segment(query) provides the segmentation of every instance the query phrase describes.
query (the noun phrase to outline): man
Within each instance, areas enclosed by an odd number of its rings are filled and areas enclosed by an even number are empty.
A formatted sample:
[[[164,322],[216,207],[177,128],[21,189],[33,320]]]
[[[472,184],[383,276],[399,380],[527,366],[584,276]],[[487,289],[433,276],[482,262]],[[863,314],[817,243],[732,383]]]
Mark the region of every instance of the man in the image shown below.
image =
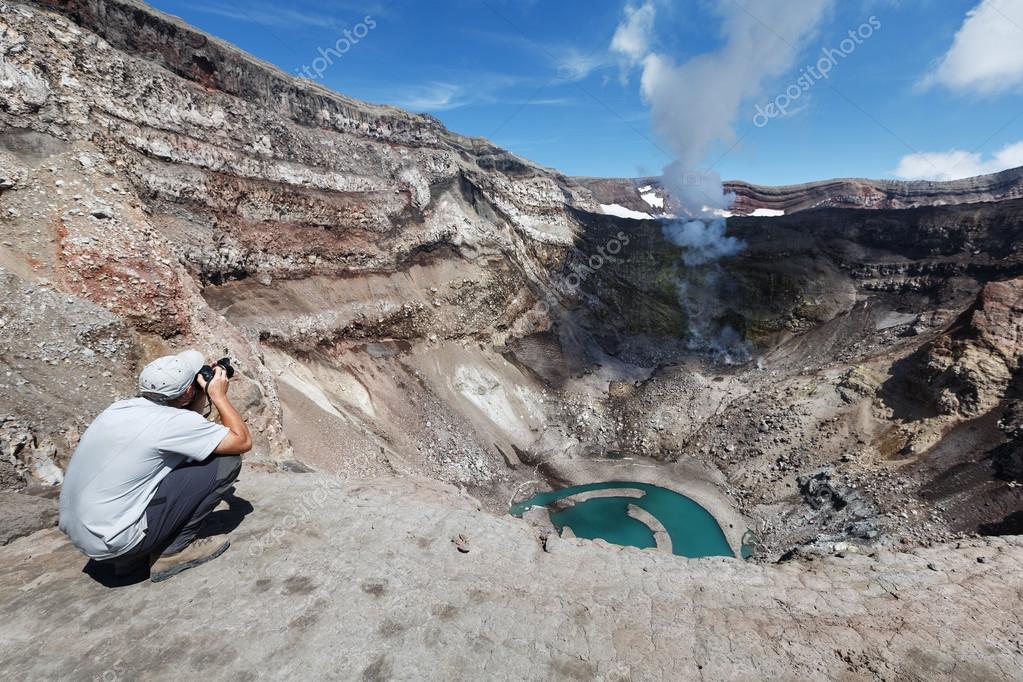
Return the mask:
[[[240,456],[252,448],[248,427],[226,396],[229,383],[225,369],[217,365],[208,386],[198,373],[204,364],[201,354],[191,350],[154,360],[141,371],[138,382],[140,397],[116,402],[100,414],[83,434],[68,466],[61,491],[59,527],[82,552],[95,560],[112,563],[119,573],[148,559],[153,581],[160,581],[218,557],[229,547],[229,541],[215,537],[198,537],[203,523],[237,478],[241,464]],[[202,415],[207,396],[217,408],[224,426],[206,420]]]

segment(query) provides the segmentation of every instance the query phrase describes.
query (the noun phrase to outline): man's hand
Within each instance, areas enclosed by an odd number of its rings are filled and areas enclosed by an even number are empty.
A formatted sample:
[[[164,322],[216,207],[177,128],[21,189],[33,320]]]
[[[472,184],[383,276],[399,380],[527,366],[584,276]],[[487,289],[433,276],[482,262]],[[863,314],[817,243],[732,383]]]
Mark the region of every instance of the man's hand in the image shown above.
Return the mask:
[[[218,398],[226,397],[229,384],[229,380],[225,369],[219,365],[213,365],[214,371],[214,376],[205,389],[212,401]]]
[[[200,387],[209,395],[211,399],[222,397],[226,397],[229,383],[227,376],[226,371],[222,366],[213,364],[212,367],[214,371],[214,377],[207,383],[201,375],[197,375],[197,381]]]

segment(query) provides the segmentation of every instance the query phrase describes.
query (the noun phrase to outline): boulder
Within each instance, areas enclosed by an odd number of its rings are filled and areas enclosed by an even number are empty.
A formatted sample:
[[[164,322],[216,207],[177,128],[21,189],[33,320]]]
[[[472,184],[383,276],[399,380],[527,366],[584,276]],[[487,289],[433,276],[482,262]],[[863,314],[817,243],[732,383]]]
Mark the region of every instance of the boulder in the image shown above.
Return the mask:
[[[16,492],[0,492],[0,545],[5,545],[13,540],[52,526],[56,525],[58,517],[58,503],[54,500]]]

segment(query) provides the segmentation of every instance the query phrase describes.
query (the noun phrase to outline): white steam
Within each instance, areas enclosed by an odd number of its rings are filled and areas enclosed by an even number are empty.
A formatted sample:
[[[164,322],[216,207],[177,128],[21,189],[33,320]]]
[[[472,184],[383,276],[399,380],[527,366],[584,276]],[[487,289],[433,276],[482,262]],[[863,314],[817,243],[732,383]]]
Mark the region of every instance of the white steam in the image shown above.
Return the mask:
[[[682,212],[688,214],[692,219],[666,222],[663,227],[664,236],[673,243],[686,249],[683,259],[687,266],[703,265],[724,257],[736,255],[745,248],[745,243],[734,237],[726,235],[726,221],[718,215],[732,205],[736,195],[724,192],[720,176],[714,172],[687,172],[679,162],[664,168],[662,182],[679,204]]]
[[[790,70],[808,40],[812,38],[836,0],[742,0],[716,0],[709,4],[720,19],[723,44],[715,51],[699,54],[682,63],[653,49],[657,1],[647,0],[641,5],[628,4],[609,49],[621,59],[623,69],[641,69],[641,95],[649,106],[654,130],[670,147],[677,161],[664,169],[662,182],[690,219],[664,224],[664,234],[670,241],[685,248],[684,264],[705,269],[695,282],[680,282],[679,293],[683,308],[690,313],[690,342],[732,361],[748,355],[748,348],[732,328],[717,325],[728,283],[717,260],[740,253],[745,245],[738,239],[726,235],[726,224],[720,213],[729,208],[735,196],[725,194],[718,173],[696,171],[715,143],[732,144],[736,139],[734,125],[742,103],[759,94],[765,82]]]
[[[718,0],[710,4],[720,19],[724,43],[718,50],[698,55],[681,64],[669,56],[653,51],[652,46],[656,14],[655,2],[649,0],[639,7],[629,5],[609,48],[631,65],[638,64],[642,68],[641,91],[651,110],[654,129],[670,147],[683,168],[692,170],[702,162],[710,146],[716,142],[730,143],[736,139],[733,125],[743,101],[758,94],[767,78],[780,76],[791,68],[806,42],[814,36],[822,19],[835,0],[745,0],[741,2]]]
[[[694,220],[690,221],[673,221],[664,226],[665,236],[673,243],[687,248],[683,258],[685,265],[696,266],[740,253],[746,247],[743,242],[734,237],[725,235],[725,220],[722,218],[709,221]]]

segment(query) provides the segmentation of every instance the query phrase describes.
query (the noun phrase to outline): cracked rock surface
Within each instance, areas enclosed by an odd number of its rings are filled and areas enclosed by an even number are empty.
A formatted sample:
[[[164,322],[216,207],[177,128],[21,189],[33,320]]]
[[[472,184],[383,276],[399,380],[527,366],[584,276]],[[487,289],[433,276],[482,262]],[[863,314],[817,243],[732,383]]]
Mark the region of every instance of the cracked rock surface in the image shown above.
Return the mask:
[[[54,529],[16,541],[0,554],[0,671],[5,679],[73,678],[168,679],[200,675],[208,679],[461,679],[465,678],[619,680],[696,679],[836,679],[1014,680],[1023,676],[1023,625],[1019,612],[1023,545],[1018,538],[977,540],[905,553],[887,552],[760,566],[729,559],[688,560],[650,551],[613,549],[589,542],[549,537],[544,548],[528,522],[478,512],[478,504],[451,486],[423,480],[340,481],[315,474],[264,474],[245,470],[227,516],[254,507],[232,534],[232,547],[219,559],[165,582],[107,588],[81,572],[84,561]],[[450,540],[462,535],[471,551],[463,552]]]

